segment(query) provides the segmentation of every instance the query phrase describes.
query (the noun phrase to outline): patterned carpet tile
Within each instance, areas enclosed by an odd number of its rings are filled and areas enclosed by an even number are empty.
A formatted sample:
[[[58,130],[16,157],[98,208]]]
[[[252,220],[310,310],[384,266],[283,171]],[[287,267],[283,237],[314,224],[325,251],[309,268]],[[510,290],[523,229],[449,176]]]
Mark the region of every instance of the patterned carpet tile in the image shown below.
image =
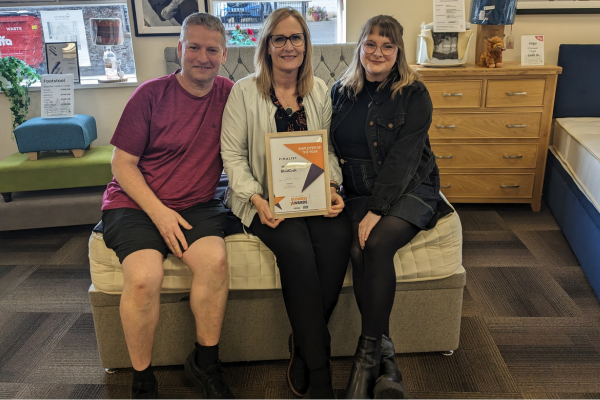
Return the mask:
[[[34,265],[30,266],[7,266],[0,266],[0,301],[14,289],[18,286],[29,276],[36,270],[38,266]]]
[[[494,209],[503,221],[513,230],[560,230],[560,229],[548,207],[542,202],[542,207],[540,212],[532,212],[529,205],[521,204],[495,204]]]
[[[491,393],[471,392],[467,393],[463,392],[433,392],[429,391],[427,392],[411,392],[409,395],[411,399],[520,399],[522,398],[520,394],[510,393]]]
[[[600,399],[600,392],[596,393],[568,393],[570,392],[553,393],[531,392],[522,392],[523,399]]]
[[[488,318],[485,322],[506,364],[521,392],[537,393],[596,393],[600,392],[600,330],[594,318]]]
[[[50,383],[46,384],[25,384],[14,398],[21,399],[87,399],[108,398],[112,393],[106,385],[89,385],[67,384],[61,384]],[[121,391],[115,396],[110,398],[129,398],[129,393],[121,388]]]
[[[54,265],[81,265],[86,264],[89,270],[88,245],[91,232],[92,231],[79,233],[62,246],[48,261],[47,264]]]
[[[509,225],[499,216],[497,212],[493,210],[485,211],[471,211],[462,209],[462,207],[457,207],[457,209],[461,222],[464,231],[510,231],[511,229]]]
[[[23,384],[12,383],[8,383],[0,382],[0,399],[14,399],[22,388]]]
[[[539,268],[516,268],[505,267],[501,268],[467,268],[467,285],[470,295],[485,311],[485,317],[577,317],[583,315],[581,310],[546,270]]]
[[[1,321],[0,328],[0,381],[4,382],[25,383],[30,373],[54,348],[78,318],[80,314],[52,313],[14,313],[0,312]]]
[[[44,265],[40,266],[11,290],[1,297],[0,304],[0,309],[22,312],[69,312],[88,313],[92,311],[87,291],[91,283],[89,265],[83,265]]]
[[[578,266],[580,265],[576,257],[561,230],[539,230],[537,231],[514,231],[522,242],[538,260],[543,266]]]
[[[448,357],[437,353],[404,354],[397,356],[397,362],[402,373],[409,395],[413,393],[460,392],[466,395],[472,393],[488,393],[492,396],[501,393],[506,394],[510,397],[518,396],[519,390],[507,368],[485,324],[484,319],[475,317],[462,317],[460,348],[453,355]]]
[[[548,272],[569,296],[586,316],[593,316],[600,317],[600,303],[596,294],[590,286],[589,281],[580,267],[554,267],[546,269]]]
[[[494,267],[517,266],[535,266],[539,265],[539,261],[513,231],[486,231],[482,232],[465,230],[463,233],[463,265],[466,267]]]
[[[34,383],[81,384],[127,384],[131,382],[131,375],[126,377],[121,374],[109,375],[101,368],[99,354],[96,342],[92,314],[81,314],[52,350],[48,352],[44,358],[38,361],[27,378],[27,382]]]

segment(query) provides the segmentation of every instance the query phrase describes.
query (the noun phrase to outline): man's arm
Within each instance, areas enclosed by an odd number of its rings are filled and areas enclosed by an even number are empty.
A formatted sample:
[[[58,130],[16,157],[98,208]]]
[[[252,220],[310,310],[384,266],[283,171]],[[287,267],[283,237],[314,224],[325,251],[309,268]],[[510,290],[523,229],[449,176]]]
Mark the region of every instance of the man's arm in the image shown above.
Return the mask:
[[[116,147],[111,162],[113,175],[121,187],[131,199],[137,203],[140,207],[153,221],[172,253],[178,257],[182,257],[182,253],[179,242],[185,251],[189,247],[181,230],[180,225],[189,230],[193,227],[186,221],[175,211],[165,206],[150,188],[147,184],[138,166],[140,157],[134,156]]]

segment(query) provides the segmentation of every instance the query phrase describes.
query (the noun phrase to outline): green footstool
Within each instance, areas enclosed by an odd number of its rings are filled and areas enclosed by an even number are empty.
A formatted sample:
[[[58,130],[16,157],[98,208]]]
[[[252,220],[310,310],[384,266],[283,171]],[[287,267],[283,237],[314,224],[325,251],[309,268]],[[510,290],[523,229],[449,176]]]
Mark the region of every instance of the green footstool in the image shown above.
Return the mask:
[[[3,196],[6,203],[12,201],[12,192],[20,192],[100,186],[105,186],[112,180],[111,161],[114,146],[99,146],[88,149],[84,158],[75,158],[69,154],[49,152],[44,154],[43,158],[34,162],[29,160],[26,154],[15,153],[0,162],[0,192]]]

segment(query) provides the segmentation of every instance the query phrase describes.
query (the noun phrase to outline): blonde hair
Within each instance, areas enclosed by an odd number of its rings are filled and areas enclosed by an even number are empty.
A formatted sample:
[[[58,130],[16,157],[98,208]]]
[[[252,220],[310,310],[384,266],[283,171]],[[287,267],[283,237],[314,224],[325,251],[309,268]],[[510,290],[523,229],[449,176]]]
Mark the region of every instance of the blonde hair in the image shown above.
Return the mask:
[[[390,72],[386,78],[376,90],[380,90],[392,81],[392,100],[397,94],[401,94],[403,88],[408,85],[419,80],[418,74],[410,68],[406,60],[403,38],[403,28],[399,22],[393,17],[385,15],[380,15],[371,18],[367,21],[362,30],[355,50],[353,59],[348,68],[340,78],[341,84],[340,91],[347,90],[355,98],[363,90],[364,84],[366,78],[365,71],[360,59],[362,48],[362,44],[366,41],[368,36],[374,32],[376,27],[379,29],[379,35],[390,39],[398,48],[396,61]]]
[[[270,99],[270,90],[273,80],[273,69],[271,57],[268,53],[270,38],[276,26],[285,19],[291,16],[295,17],[302,27],[305,38],[305,49],[304,60],[298,71],[298,77],[296,87],[299,96],[304,97],[310,93],[313,87],[314,78],[313,74],[312,57],[312,48],[309,29],[300,13],[294,9],[288,8],[274,10],[265,21],[254,59],[255,67],[255,80],[260,93],[266,98]]]

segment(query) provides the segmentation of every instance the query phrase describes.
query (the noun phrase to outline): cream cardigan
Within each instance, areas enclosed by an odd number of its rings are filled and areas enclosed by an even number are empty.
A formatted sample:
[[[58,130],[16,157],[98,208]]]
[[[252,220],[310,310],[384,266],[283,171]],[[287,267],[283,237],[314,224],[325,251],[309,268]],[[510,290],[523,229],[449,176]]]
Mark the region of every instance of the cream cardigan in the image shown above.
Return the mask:
[[[221,151],[225,172],[229,180],[229,186],[226,197],[226,204],[245,226],[249,226],[257,211],[250,199],[256,193],[268,200],[268,186],[266,162],[265,134],[277,131],[275,120],[276,107],[270,99],[265,99],[259,92],[252,74],[237,82],[232,89],[225,107],[222,120]],[[329,130],[332,115],[331,102],[326,84],[319,78],[315,76],[313,90],[303,99],[303,105],[306,111],[308,130]],[[341,170],[330,139],[329,142],[329,161],[330,179],[341,185],[342,179]]]

